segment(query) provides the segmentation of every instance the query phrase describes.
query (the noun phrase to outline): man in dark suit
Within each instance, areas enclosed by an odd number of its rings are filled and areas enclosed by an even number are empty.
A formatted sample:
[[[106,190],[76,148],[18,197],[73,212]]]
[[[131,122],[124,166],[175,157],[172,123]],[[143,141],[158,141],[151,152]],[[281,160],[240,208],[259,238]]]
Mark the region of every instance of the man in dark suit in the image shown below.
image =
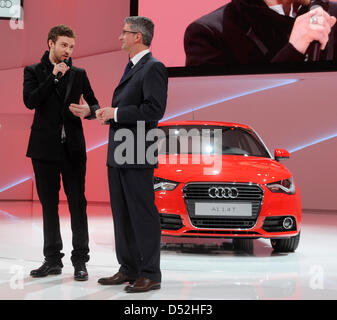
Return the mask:
[[[303,62],[311,59],[309,46],[312,41],[316,40],[320,42],[321,50],[320,60],[337,60],[337,27],[333,27],[336,21],[337,9],[337,4],[331,3],[328,12],[318,9],[308,12],[308,6],[311,0],[282,0],[278,1],[272,0],[232,0],[231,2],[191,23],[185,31],[184,42],[187,66],[212,65],[254,64],[276,62]]]
[[[63,266],[61,259],[64,255],[61,251],[63,247],[60,232],[58,209],[60,184],[60,176],[62,176],[63,185],[68,200],[73,236],[72,242],[73,246],[71,260],[75,269],[74,274],[75,280],[88,280],[88,275],[85,263],[89,260],[88,231],[85,194],[86,150],[82,124],[80,117],[88,119],[95,118],[95,111],[99,108],[97,100],[92,90],[85,70],[72,66],[71,56],[75,45],[75,35],[72,29],[64,25],[59,25],[52,28],[48,35],[48,42],[49,50],[44,53],[40,63],[26,67],[24,71],[24,83],[23,96],[26,107],[35,111],[32,125],[27,154],[32,160],[37,190],[43,211],[43,225],[44,243],[43,252],[46,259],[40,268],[31,271],[31,277],[42,277],[52,274],[60,274]],[[82,95],[87,103],[83,104],[78,104]]]
[[[114,225],[116,255],[120,266],[118,273],[111,277],[98,279],[101,285],[116,285],[128,282],[132,284],[125,287],[126,292],[142,292],[159,289],[161,285],[160,254],[161,229],[158,211],[155,205],[153,182],[154,168],[156,164],[153,157],[148,157],[148,151],[153,143],[144,139],[151,129],[155,129],[159,120],[163,117],[165,111],[167,98],[168,77],[166,68],[161,62],[154,58],[149,50],[153,36],[154,26],[151,20],[145,17],[127,17],[120,39],[122,43],[122,49],[129,54],[130,59],[124,74],[113,94],[112,107],[102,108],[96,112],[97,117],[102,124],[110,122],[108,153],[107,161],[110,196]]]

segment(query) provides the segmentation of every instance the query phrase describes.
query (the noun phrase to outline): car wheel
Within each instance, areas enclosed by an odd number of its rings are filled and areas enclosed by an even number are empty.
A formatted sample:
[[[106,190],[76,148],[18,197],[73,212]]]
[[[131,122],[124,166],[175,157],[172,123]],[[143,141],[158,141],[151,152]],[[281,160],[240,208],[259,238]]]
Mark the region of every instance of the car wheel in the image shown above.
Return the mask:
[[[271,239],[271,244],[275,252],[294,252],[297,248],[299,244],[300,237],[300,233],[297,235],[289,238],[283,239]]]
[[[250,253],[254,252],[253,251],[253,239],[248,239],[234,238],[233,241],[233,249],[236,251],[244,251]]]

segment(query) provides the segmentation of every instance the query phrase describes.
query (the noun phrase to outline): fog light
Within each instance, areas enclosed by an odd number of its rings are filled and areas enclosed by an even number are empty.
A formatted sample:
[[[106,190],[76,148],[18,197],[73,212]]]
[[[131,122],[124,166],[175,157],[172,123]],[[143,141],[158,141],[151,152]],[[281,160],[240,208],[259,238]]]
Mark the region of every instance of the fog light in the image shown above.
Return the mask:
[[[286,217],[285,219],[284,217],[283,224],[283,228],[287,230],[291,229],[294,225],[294,222],[292,218],[290,217]]]

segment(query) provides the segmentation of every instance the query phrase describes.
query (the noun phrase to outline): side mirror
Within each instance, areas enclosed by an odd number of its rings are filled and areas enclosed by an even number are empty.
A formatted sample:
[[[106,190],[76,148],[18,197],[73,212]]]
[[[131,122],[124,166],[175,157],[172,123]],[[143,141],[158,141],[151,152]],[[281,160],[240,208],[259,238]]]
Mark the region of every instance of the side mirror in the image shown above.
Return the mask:
[[[276,161],[278,161],[288,159],[290,158],[290,154],[287,150],[281,149],[275,149],[274,157]]]

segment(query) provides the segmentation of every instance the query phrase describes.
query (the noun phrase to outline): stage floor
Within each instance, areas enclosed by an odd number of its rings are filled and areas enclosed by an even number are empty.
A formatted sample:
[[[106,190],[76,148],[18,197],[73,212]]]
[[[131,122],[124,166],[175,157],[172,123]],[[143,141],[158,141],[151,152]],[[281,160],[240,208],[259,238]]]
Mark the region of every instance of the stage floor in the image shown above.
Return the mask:
[[[237,252],[232,249],[231,240],[219,240],[204,247],[196,245],[175,245],[163,246],[161,253],[162,289],[147,293],[129,294],[124,291],[124,285],[116,286],[101,286],[96,281],[101,277],[113,275],[119,268],[114,252],[113,225],[109,204],[88,204],[88,211],[90,242],[90,260],[88,264],[89,279],[86,283],[73,281],[73,269],[70,261],[71,243],[71,232],[68,211],[65,203],[60,203],[61,229],[65,256],[63,260],[64,266],[62,275],[37,279],[29,276],[30,270],[39,267],[43,261],[42,252],[42,229],[41,208],[38,202],[0,201],[0,300],[74,300],[78,299],[101,300],[138,300],[209,300],[227,300],[231,299],[248,300],[277,299],[301,300],[312,299],[337,299],[337,212],[304,212],[300,244],[296,252],[289,254],[274,254],[269,240],[254,240],[254,252]]]

